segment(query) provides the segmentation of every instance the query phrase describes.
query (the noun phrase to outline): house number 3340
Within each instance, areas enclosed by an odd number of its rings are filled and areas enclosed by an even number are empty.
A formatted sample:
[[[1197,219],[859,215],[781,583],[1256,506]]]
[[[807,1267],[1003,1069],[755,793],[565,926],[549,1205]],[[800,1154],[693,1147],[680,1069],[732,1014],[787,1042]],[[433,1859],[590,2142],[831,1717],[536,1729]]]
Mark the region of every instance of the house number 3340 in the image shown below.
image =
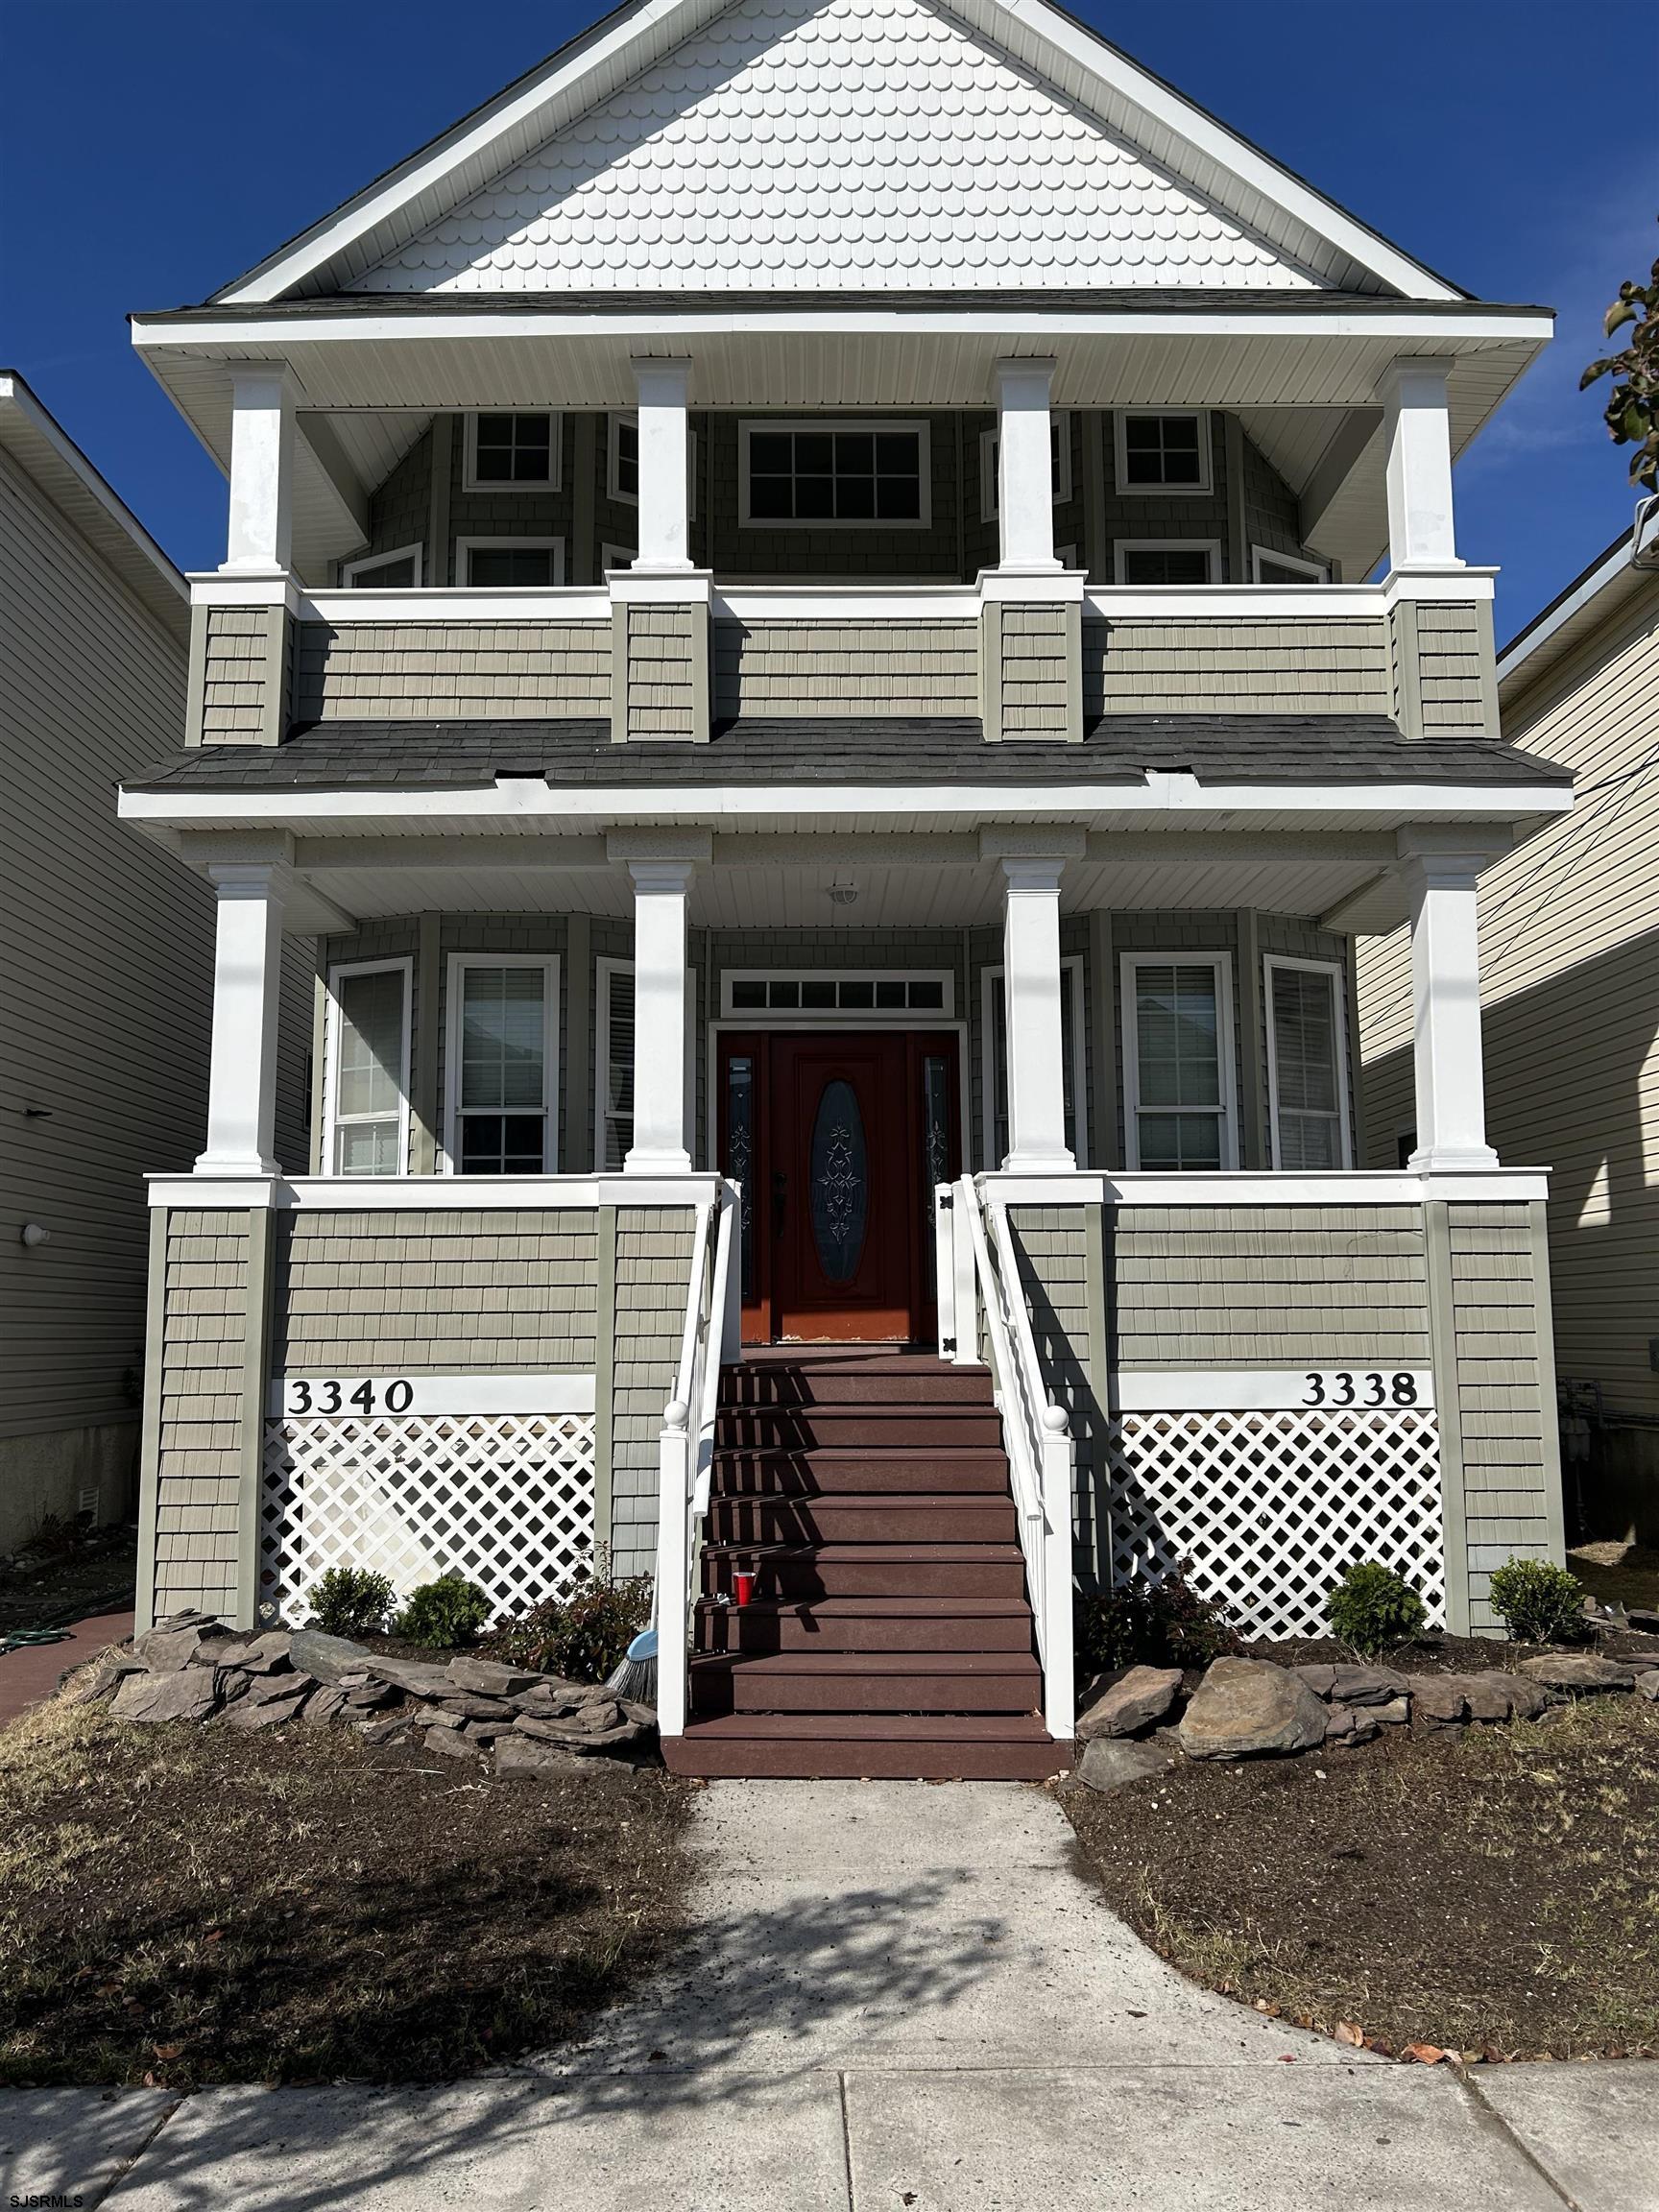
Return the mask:
[[[1310,1371],[1305,1378],[1308,1387],[1302,1401],[1305,1406],[1360,1407],[1409,1406],[1418,1403],[1417,1380],[1411,1372],[1335,1371],[1327,1373]]]

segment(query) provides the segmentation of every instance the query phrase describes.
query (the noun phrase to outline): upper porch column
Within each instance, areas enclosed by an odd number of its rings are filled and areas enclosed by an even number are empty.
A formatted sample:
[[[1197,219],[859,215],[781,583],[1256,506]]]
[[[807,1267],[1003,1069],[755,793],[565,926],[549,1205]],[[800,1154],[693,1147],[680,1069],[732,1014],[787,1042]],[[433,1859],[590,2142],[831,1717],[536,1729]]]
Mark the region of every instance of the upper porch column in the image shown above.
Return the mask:
[[[687,1090],[687,1037],[688,974],[686,958],[688,891],[696,860],[687,853],[660,855],[628,851],[630,840],[612,838],[613,856],[626,860],[635,890],[635,1031],[638,1044],[635,1064],[633,1141],[624,1160],[624,1173],[687,1173],[691,1168]]]
[[[232,404],[228,541],[224,570],[287,570],[291,565],[296,388],[290,373],[282,363],[249,363],[231,368]]]
[[[217,894],[216,937],[206,1149],[196,1160],[197,1173],[263,1176],[277,1172],[274,1152],[275,1108],[283,914],[293,875],[286,859],[211,864],[206,871]]]
[[[1054,570],[1060,566],[1054,553],[1050,393],[1056,363],[1051,359],[1010,358],[997,362],[995,373],[998,442],[998,479],[999,525],[999,565],[1003,569]]]
[[[1001,1166],[1009,1171],[1071,1170],[1076,1161],[1066,1143],[1059,904],[1064,854],[1008,851],[998,854],[1004,878],[1004,986],[1008,1149]],[[998,844],[994,834],[982,839],[982,850]]]
[[[688,532],[688,440],[687,406],[690,366],[689,360],[636,357],[633,362],[637,398],[638,503],[637,569],[683,571],[690,569]]]
[[[1419,1170],[1491,1168],[1499,1157],[1485,1138],[1477,875],[1494,856],[1492,849],[1470,848],[1468,842],[1443,847],[1432,830],[1401,831],[1399,843],[1409,900],[1412,974],[1416,1142],[1408,1166]]]
[[[1444,360],[1409,358],[1393,362],[1380,383],[1384,411],[1385,466],[1391,571],[1412,568],[1460,566],[1455,542],[1448,381],[1450,364]]]

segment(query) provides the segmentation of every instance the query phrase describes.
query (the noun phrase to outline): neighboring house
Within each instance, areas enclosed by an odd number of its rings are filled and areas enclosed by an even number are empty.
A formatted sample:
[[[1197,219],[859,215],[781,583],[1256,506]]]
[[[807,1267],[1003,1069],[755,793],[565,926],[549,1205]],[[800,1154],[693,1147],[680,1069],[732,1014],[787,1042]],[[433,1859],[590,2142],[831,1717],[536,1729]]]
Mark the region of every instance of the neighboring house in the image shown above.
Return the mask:
[[[195,579],[189,744],[126,781],[122,816],[186,855],[221,900],[210,1137],[193,1173],[154,1187],[158,1352],[149,1373],[141,1609],[301,1610],[328,1564],[382,1565],[401,1586],[454,1565],[509,1607],[563,1585],[597,1544],[658,1579],[663,1735],[676,1765],[713,1770],[1045,1773],[1071,1725],[1071,1586],[1188,1569],[1258,1629],[1318,1630],[1330,1582],[1358,1554],[1404,1563],[1453,1627],[1492,1627],[1484,1577],[1508,1552],[1561,1552],[1540,1174],[1503,1169],[1485,1142],[1474,986],[1476,871],[1570,805],[1570,777],[1499,739],[1488,571],[1455,552],[1451,466],[1551,333],[1546,310],[1475,302],[1044,1],[683,3],[626,7],[201,306],[134,319],[137,349],[229,476],[228,560]],[[1352,941],[1413,916],[1426,1063],[1410,1168],[1357,1168]],[[312,1173],[274,1172],[276,959],[285,930],[323,937]]]
[[[190,612],[186,581],[16,373],[0,371],[0,1551],[32,1536],[45,1516],[97,1523],[123,1519],[134,1504],[145,1325],[146,1171],[185,1168],[200,1146],[204,1117],[213,966],[213,900],[195,875],[122,831],[112,815],[117,781],[179,744],[185,725]],[[284,1103],[291,1118],[304,1108],[290,1085]]]
[[[1648,500],[1633,525],[1519,634],[1498,661],[1503,733],[1512,746],[1573,767],[1580,798],[1572,816],[1482,874],[1480,974],[1489,1132],[1506,1159],[1550,1166],[1549,1230],[1556,1359],[1570,1489],[1583,1535],[1659,1544],[1659,503]],[[1409,950],[1402,934],[1361,946],[1358,975],[1367,1158],[1389,1166],[1414,1141]]]

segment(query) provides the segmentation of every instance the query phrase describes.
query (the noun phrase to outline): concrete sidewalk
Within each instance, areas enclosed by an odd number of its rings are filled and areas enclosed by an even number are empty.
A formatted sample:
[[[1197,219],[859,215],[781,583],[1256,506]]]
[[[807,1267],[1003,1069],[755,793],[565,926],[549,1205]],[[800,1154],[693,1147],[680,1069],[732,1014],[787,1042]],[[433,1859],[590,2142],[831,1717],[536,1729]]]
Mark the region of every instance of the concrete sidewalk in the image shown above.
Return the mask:
[[[1071,1865],[1070,1828],[1044,1793],[1013,1786],[714,1784],[700,1800],[697,1840],[704,1863],[698,1939],[651,1995],[608,2017],[583,2048],[443,2090],[225,2090],[182,2100],[59,2092],[0,2097],[0,2198],[59,2190],[118,2212],[301,2212],[348,2202],[358,2212],[477,2205],[524,2212],[603,2212],[642,2203],[711,2212],[1080,2212],[1122,2205],[1196,2212],[1659,2212],[1659,2070],[1638,2065],[1497,2068],[1467,2088],[1444,2069],[1402,2068],[1280,2027],[1185,1984],[1128,1935]]]

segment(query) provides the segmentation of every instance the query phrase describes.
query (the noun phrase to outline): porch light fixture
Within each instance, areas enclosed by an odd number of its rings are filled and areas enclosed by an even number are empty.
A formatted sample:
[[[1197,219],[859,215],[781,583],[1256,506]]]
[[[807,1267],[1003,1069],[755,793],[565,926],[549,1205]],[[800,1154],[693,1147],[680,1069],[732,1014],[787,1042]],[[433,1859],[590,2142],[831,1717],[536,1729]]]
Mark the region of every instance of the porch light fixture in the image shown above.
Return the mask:
[[[45,1244],[50,1240],[50,1231],[40,1223],[31,1221],[25,1224],[21,1229],[20,1241],[26,1249],[34,1249]]]
[[[840,907],[852,906],[859,898],[859,889],[855,881],[848,878],[837,877],[829,888],[828,895],[831,902]]]

